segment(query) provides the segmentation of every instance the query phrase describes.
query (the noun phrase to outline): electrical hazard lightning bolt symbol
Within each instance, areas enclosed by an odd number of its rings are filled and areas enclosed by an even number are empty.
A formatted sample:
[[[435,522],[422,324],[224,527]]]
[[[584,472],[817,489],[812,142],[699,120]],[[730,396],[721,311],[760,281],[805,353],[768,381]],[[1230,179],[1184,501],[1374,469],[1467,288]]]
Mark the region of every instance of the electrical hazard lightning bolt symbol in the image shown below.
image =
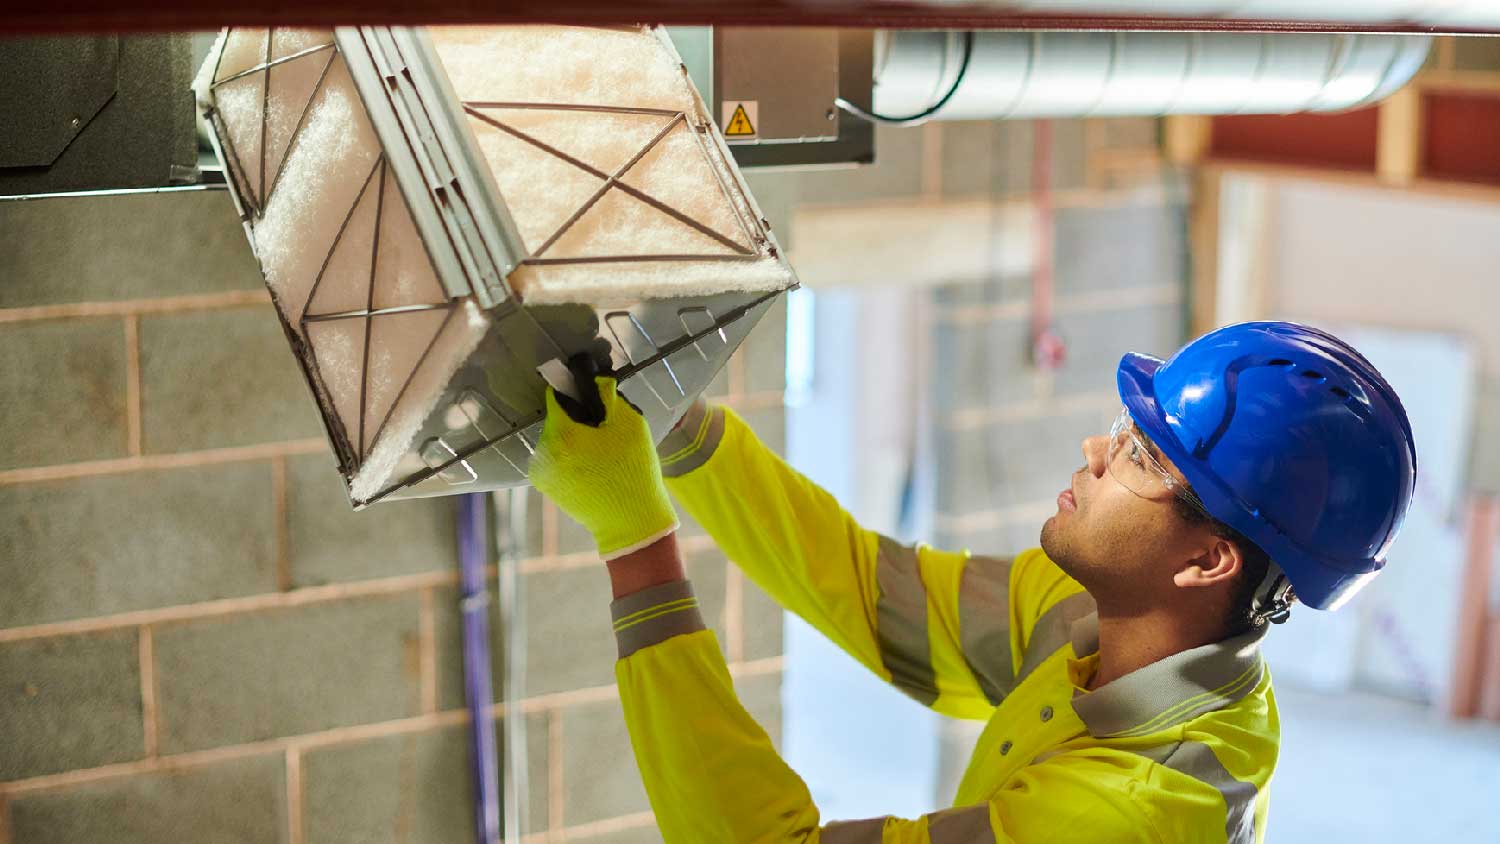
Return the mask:
[[[742,103],[735,108],[735,109],[723,132],[726,137],[743,137],[756,135],[756,131]]]

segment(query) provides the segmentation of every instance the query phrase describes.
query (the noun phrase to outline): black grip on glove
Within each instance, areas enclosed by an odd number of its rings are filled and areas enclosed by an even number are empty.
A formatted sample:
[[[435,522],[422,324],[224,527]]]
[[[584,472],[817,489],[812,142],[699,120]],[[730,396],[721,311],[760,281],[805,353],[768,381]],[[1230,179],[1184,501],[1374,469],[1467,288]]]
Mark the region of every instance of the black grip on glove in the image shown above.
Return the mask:
[[[614,370],[609,364],[607,357],[602,365],[599,358],[588,352],[581,352],[569,357],[567,364],[582,398],[577,399],[559,392],[556,396],[558,403],[574,421],[594,427],[601,425],[605,420],[607,414],[595,380],[596,376],[616,377]],[[618,397],[639,415],[645,416],[641,408],[620,392]]]
[[[598,374],[611,374],[608,368],[601,368],[597,360],[589,352],[582,352],[569,357],[567,364],[580,395],[578,399],[560,392],[556,393],[557,402],[574,421],[594,427],[601,425],[606,418],[606,410],[594,379]]]

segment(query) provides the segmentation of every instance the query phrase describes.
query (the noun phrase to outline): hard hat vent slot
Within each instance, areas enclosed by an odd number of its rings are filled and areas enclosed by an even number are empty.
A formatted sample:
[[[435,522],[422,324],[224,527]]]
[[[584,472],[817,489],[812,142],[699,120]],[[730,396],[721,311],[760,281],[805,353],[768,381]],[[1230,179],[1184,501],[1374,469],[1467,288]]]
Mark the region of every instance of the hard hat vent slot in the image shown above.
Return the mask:
[[[1288,367],[1292,367],[1292,361],[1285,359],[1273,359],[1268,362],[1268,366]]]
[[[1324,376],[1319,372],[1311,370],[1305,370],[1300,373],[1302,377],[1313,379],[1323,380]]]

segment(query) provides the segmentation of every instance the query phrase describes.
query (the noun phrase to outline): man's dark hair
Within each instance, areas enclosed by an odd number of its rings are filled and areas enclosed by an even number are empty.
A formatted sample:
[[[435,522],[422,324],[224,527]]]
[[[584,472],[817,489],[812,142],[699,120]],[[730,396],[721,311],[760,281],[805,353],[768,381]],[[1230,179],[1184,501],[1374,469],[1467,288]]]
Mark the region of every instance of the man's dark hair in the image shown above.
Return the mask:
[[[1271,562],[1269,556],[1258,546],[1232,527],[1210,516],[1178,497],[1173,497],[1177,514],[1190,525],[1207,527],[1213,535],[1232,542],[1239,548],[1242,558],[1242,568],[1232,596],[1228,620],[1228,634],[1232,636],[1246,632],[1257,625],[1253,606],[1258,589],[1266,577]]]

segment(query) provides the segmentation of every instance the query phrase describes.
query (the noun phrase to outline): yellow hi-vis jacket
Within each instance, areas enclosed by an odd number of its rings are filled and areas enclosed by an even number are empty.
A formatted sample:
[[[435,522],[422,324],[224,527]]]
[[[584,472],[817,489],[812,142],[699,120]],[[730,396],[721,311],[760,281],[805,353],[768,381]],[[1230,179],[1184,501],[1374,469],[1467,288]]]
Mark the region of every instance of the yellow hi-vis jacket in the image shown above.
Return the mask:
[[[860,527],[829,495],[785,464],[731,411],[699,404],[660,448],[668,486],[677,499],[751,579],[870,669],[919,701],[949,716],[988,720],[951,808],[910,820],[891,817],[823,823],[806,787],[739,703],[714,634],[705,629],[689,584],[673,582],[621,598],[612,607],[620,653],[616,671],[626,723],[659,829],[668,844],[726,844],[730,842],[803,842],[829,844],[927,844],[1176,842],[1249,844],[1263,841],[1268,785],[1277,758],[1279,726],[1269,675],[1258,649],[1259,632],[1175,654],[1089,692],[1083,689],[1097,668],[1097,623],[1092,599],[1037,548],[1007,560],[901,545]]]

